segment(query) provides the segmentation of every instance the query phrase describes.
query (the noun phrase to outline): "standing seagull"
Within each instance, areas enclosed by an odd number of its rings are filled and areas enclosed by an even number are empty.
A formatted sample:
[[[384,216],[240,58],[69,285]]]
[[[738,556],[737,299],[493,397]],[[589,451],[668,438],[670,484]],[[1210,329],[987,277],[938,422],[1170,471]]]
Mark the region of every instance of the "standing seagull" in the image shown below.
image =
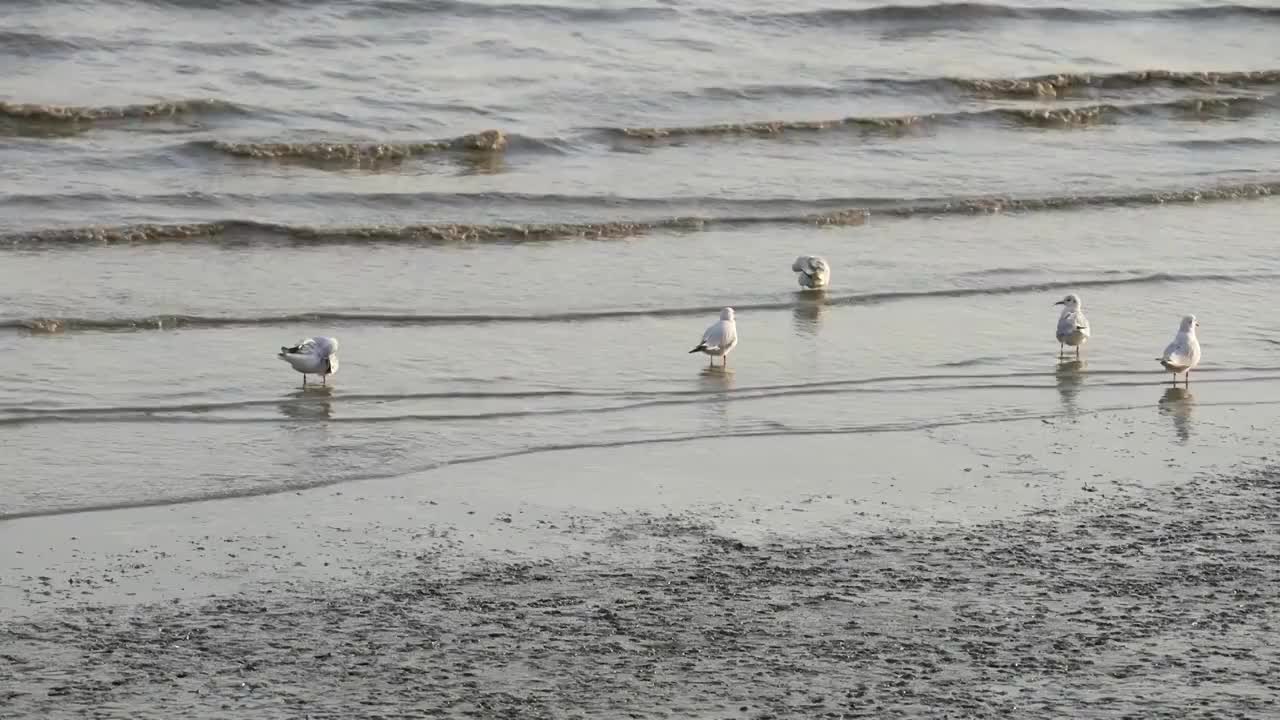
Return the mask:
[[[1166,348],[1161,358],[1157,359],[1165,369],[1173,373],[1173,382],[1176,387],[1178,374],[1185,372],[1185,383],[1189,387],[1189,372],[1197,366],[1201,358],[1201,349],[1196,333],[1198,322],[1195,315],[1186,315],[1181,320],[1179,329],[1174,339]]]
[[[306,374],[319,374],[322,378],[322,384],[326,384],[328,375],[336,373],[340,367],[337,353],[339,345],[336,338],[328,337],[314,337],[302,341],[292,347],[282,347],[278,357],[287,362],[296,370],[303,374],[303,386],[306,387]]]
[[[727,368],[727,357],[729,353],[736,345],[738,341],[734,309],[730,307],[722,308],[719,320],[707,328],[700,343],[696,347],[689,351],[689,354],[701,352],[711,357],[709,367],[714,367],[714,358],[718,356],[723,357],[722,366]]]
[[[797,279],[800,286],[805,289],[823,289],[830,283],[830,268],[827,262],[822,257],[805,255],[799,257],[793,262],[792,271],[798,273]]]
[[[1080,358],[1080,346],[1086,343],[1090,336],[1090,327],[1087,319],[1081,309],[1081,301],[1078,295],[1070,294],[1055,304],[1064,306],[1058,321],[1056,331],[1056,337],[1060,343],[1060,358],[1064,353],[1064,346],[1068,345],[1076,348],[1076,359]]]

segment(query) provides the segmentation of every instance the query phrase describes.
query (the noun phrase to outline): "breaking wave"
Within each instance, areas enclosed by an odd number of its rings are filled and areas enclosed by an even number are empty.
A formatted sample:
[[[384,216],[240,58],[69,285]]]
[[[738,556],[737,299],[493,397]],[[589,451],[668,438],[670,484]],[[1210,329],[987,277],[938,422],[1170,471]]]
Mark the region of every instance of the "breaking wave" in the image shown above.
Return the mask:
[[[195,99],[115,106],[86,106],[39,104],[23,104],[0,101],[0,119],[12,122],[48,123],[87,123],[116,120],[146,120],[226,114],[244,114],[248,110],[233,103],[217,99]]]
[[[1117,73],[1065,73],[1026,77],[987,79],[946,78],[941,81],[960,89],[981,95],[1004,97],[1054,97],[1088,89],[1122,90],[1163,87],[1200,89],[1262,87],[1280,84],[1280,70],[1234,71],[1201,71],[1195,72],[1164,70],[1143,70]]]
[[[1214,20],[1235,19],[1280,20],[1280,8],[1232,4],[1210,6],[1143,10],[1100,10],[1061,6],[1020,6],[973,2],[952,2],[921,5],[904,5],[890,4],[861,8],[822,8],[811,10],[756,14],[733,14],[743,21],[784,22],[800,26],[828,27],[847,24],[884,23],[921,23],[938,24],[973,23],[997,20],[1042,20],[1079,23],[1136,20]]]
[[[61,246],[211,241],[233,245],[272,242],[300,244],[397,243],[435,244],[536,242],[567,238],[614,239],[635,236],[657,231],[690,232],[713,228],[770,225],[846,226],[864,224],[871,217],[906,218],[922,216],[971,215],[1010,212],[1062,211],[1093,208],[1151,206],[1268,198],[1280,193],[1280,180],[1274,181],[1108,195],[1068,195],[1020,198],[1007,196],[927,199],[864,199],[861,207],[833,207],[835,200],[809,202],[810,212],[803,212],[805,203],[787,201],[790,211],[773,214],[674,217],[655,220],[571,223],[497,224],[447,223],[337,227],[317,227],[236,220],[179,224],[142,224],[106,227],[75,227],[0,234],[0,245],[19,247],[38,245]],[[748,201],[767,209],[771,201]]]
[[[509,145],[508,136],[500,130],[493,129],[442,140],[417,142],[363,143],[353,142],[315,142],[283,143],[200,141],[189,143],[191,147],[240,158],[329,162],[378,162],[397,161],[416,156],[453,151],[497,153],[505,151]]]
[[[627,128],[607,128],[602,131],[623,138],[651,140],[705,136],[779,136],[787,133],[847,130],[893,134],[916,128],[978,126],[996,124],[1011,124],[1030,127],[1072,127],[1112,122],[1126,118],[1179,117],[1202,120],[1245,116],[1279,108],[1276,97],[1224,96],[1187,98],[1156,103],[1110,104],[1049,108],[998,108],[972,111],[877,117],[850,117],[825,120],[797,120],[732,123],[677,127]]]

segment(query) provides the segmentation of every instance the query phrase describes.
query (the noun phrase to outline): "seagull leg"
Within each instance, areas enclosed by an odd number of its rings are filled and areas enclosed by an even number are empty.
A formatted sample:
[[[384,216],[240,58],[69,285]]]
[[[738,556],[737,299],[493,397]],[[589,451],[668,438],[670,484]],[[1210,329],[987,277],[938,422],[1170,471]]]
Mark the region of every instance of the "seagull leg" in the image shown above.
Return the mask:
[[[1190,370],[1187,370],[1186,374],[1185,375],[1185,386],[1189,388],[1190,378]]]
[[[709,368],[713,368],[714,366],[714,356],[709,355]]]
[[[327,385],[327,374],[322,374],[322,385]]]
[[[1076,346],[1076,356],[1077,362],[1080,358],[1080,346]]]
[[[303,386],[305,389],[307,382],[307,376],[304,372],[303,377]]]

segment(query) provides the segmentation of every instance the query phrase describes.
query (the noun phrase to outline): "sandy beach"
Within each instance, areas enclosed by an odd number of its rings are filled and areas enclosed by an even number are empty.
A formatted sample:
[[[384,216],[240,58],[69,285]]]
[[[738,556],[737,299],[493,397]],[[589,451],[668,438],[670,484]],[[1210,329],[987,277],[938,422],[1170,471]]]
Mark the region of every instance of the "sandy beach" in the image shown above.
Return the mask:
[[[1139,453],[1116,427],[1155,433],[1170,417],[1157,411],[1102,414],[1082,441],[1100,458],[1094,468],[1045,449],[1041,468],[996,457],[989,448],[1060,442],[1075,420],[1032,421],[880,436],[733,440],[643,449],[579,450],[447,468],[433,473],[262,497],[8,521],[0,526],[0,542],[15,552],[2,577],[5,716],[182,717],[800,717],[1270,717],[1280,690],[1280,477],[1266,460],[1267,433],[1237,433],[1187,447],[1171,425],[1164,445]],[[680,474],[706,460],[708,452],[769,476],[771,462],[792,472],[793,483],[743,482],[735,494]],[[855,457],[875,444],[882,461],[861,463],[851,485],[836,463],[795,458]],[[1252,468],[1213,469],[1229,453],[1256,457]],[[1239,408],[1199,408],[1202,424]],[[1261,425],[1271,405],[1250,410]]]

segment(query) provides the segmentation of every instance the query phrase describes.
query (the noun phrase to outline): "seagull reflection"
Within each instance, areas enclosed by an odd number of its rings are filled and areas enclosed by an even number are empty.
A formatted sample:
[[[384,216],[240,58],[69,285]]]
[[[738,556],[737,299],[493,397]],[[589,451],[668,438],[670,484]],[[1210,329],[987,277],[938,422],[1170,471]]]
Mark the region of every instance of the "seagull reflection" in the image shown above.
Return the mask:
[[[1087,362],[1082,360],[1072,360],[1059,363],[1056,370],[1057,387],[1065,412],[1069,416],[1074,416],[1078,414],[1078,396],[1084,382],[1084,371],[1087,366]]]
[[[804,292],[796,293],[797,301],[793,308],[793,324],[797,333],[803,335],[817,335],[821,320],[827,309],[826,292],[823,288]]]
[[[1158,403],[1160,413],[1172,419],[1176,435],[1180,443],[1185,444],[1191,437],[1191,417],[1194,404],[1194,397],[1187,387],[1170,387],[1165,390]]]
[[[735,385],[734,370],[719,367],[704,368],[700,374],[699,390],[707,395],[706,402],[699,403],[701,407],[705,408],[710,417],[723,427],[728,421],[727,412],[730,399],[730,394]]]
[[[731,390],[734,385],[734,370],[720,366],[702,368],[700,375],[700,389],[709,393],[718,390]]]
[[[286,417],[296,420],[326,420],[332,416],[332,402],[333,386],[317,386],[313,385],[304,389],[300,389],[292,393],[279,403],[279,411]]]

